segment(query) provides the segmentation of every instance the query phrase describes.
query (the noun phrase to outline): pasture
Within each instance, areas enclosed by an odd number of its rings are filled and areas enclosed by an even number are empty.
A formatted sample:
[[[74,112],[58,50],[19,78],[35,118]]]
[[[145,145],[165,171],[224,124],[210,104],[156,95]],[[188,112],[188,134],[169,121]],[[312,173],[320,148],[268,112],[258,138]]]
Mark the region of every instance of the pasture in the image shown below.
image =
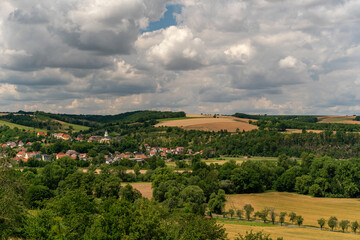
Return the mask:
[[[228,132],[245,131],[250,131],[259,128],[255,126],[248,123],[249,119],[241,119],[233,117],[227,116],[219,116],[218,118],[204,117],[193,117],[185,119],[165,121],[163,121],[155,125],[157,127],[161,126],[174,127],[180,127],[186,130],[216,131],[215,132],[222,130],[227,130]]]
[[[244,204],[250,204],[254,207],[255,211],[260,211],[266,207],[274,207],[276,212],[279,213],[285,210],[287,213],[294,212],[298,215],[301,215],[304,219],[303,225],[314,226],[318,226],[317,220],[321,218],[329,219],[329,217],[334,216],[339,220],[360,221],[360,201],[357,199],[333,198],[317,198],[309,196],[296,194],[294,193],[266,192],[268,193],[248,194],[243,194],[227,195],[226,209],[243,209]],[[288,222],[288,216],[285,221]]]
[[[75,132],[90,130],[89,129],[89,127],[80,125],[74,124],[69,123],[57,120],[53,120],[58,122],[64,126],[65,130],[70,130],[71,127]]]
[[[34,128],[30,127],[17,124],[8,122],[6,121],[0,120],[0,126],[7,126],[13,129],[14,128],[23,129],[28,131],[41,132],[47,132],[47,130],[46,129],[42,129]]]

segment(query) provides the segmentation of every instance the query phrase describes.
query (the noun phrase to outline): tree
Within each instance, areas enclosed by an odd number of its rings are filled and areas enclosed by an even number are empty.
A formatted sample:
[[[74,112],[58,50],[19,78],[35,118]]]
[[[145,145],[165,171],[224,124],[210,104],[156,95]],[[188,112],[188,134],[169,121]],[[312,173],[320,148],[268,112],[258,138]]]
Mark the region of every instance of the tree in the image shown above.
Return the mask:
[[[0,165],[0,239],[7,239],[11,237],[14,237],[20,233],[22,226],[24,222],[26,213],[22,203],[22,197],[24,194],[24,186],[19,180],[19,172]]]
[[[133,169],[134,169],[134,172],[137,177],[140,173],[140,167],[138,163],[136,163]]]
[[[328,221],[328,225],[331,229],[333,232],[333,230],[337,225],[337,223],[338,219],[336,217],[332,216],[331,216]]]
[[[180,193],[180,198],[186,209],[188,208],[190,212],[195,213],[202,215],[203,215],[205,211],[205,207],[204,204],[206,199],[203,191],[199,186],[195,185],[190,185],[183,189]]]
[[[271,210],[265,207],[262,211],[257,211],[254,216],[257,217],[261,218],[264,222],[264,224],[267,220],[267,217],[270,211]]]
[[[324,225],[325,225],[326,221],[324,218],[320,218],[322,219],[318,219],[318,224],[320,225],[321,229],[321,231]]]
[[[49,188],[45,186],[39,185],[31,185],[27,190],[25,194],[25,197],[27,205],[31,207],[36,208],[42,205],[41,202],[42,200],[51,198],[53,195]]]
[[[287,212],[280,212],[279,221],[281,225],[285,222],[285,217],[287,214]]]
[[[299,227],[302,225],[304,220],[302,216],[301,217],[300,215],[296,217],[296,221]]]
[[[225,205],[226,200],[225,191],[221,189],[219,189],[217,195],[216,193],[212,193],[210,197],[210,199],[208,203],[208,206],[211,212],[218,214],[220,214],[224,211]]]
[[[240,210],[240,209],[236,211],[236,214],[239,218],[240,219],[244,218],[243,217],[243,210]]]
[[[296,221],[296,213],[292,212],[290,212],[288,216],[289,216],[290,221],[293,223]]]
[[[244,236],[240,234],[238,234],[238,237],[234,239],[237,240],[272,240],[272,237],[271,239],[270,234],[265,234],[261,231],[262,232],[253,233],[252,230],[250,232],[246,232],[246,234]],[[277,240],[281,240],[284,238],[277,238]]]
[[[235,212],[233,209],[229,209],[229,213],[231,218],[232,218]]]
[[[351,221],[345,220],[343,220],[339,222],[339,225],[342,229],[344,233],[346,229],[347,230],[349,226],[350,222]]]
[[[275,208],[270,208],[270,217],[273,224],[275,224],[275,220],[277,215],[277,213],[275,213]]]
[[[355,234],[356,232],[359,227],[359,223],[356,221],[354,222],[352,222],[351,227],[352,230]]]
[[[254,211],[254,209],[251,204],[247,204],[243,206],[245,207],[244,208],[247,220],[250,220],[252,212]]]

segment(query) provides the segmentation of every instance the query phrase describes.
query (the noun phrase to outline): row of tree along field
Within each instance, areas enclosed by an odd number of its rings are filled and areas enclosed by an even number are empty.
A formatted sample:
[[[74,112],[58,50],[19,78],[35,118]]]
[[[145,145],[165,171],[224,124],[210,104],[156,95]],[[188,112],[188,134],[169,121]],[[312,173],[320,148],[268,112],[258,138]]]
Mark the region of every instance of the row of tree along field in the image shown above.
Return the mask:
[[[222,211],[215,212],[224,216],[222,217],[230,216],[232,219],[234,215],[240,219],[244,220],[244,216],[249,221],[253,219],[261,219],[264,223],[269,222],[273,224],[279,223],[281,226],[286,224],[286,218],[288,215],[288,220],[293,224],[300,226],[304,223],[304,219],[301,215],[297,215],[294,211],[289,213],[285,212],[276,213],[275,208],[265,207],[263,210],[255,212],[253,206],[250,204],[245,204],[243,209],[230,209],[226,212]],[[344,220],[338,221],[337,217],[331,216],[328,220],[321,218],[317,221],[321,230],[327,225],[331,231],[334,231],[334,228],[338,227],[344,232],[349,230],[349,226],[353,232],[356,233],[360,226],[357,221],[350,222],[349,220]]]

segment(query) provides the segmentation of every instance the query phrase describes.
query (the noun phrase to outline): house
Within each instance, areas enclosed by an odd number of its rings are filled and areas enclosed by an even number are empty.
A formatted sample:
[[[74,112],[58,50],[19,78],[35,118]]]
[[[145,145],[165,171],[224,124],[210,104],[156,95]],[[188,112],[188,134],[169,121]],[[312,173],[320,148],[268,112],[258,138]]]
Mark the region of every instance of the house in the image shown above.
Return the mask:
[[[51,157],[51,155],[43,154],[42,156],[41,154],[41,159],[44,161],[49,161]]]
[[[42,136],[48,135],[43,132],[38,132],[37,135],[37,137]]]
[[[78,155],[79,159],[82,160],[87,160],[87,154],[86,153],[82,153]]]
[[[29,152],[25,153],[25,154],[24,158],[27,159],[31,159],[29,158],[35,157],[37,159],[41,159],[41,155],[40,152]]]
[[[56,154],[56,159],[63,158],[61,157],[65,157],[68,156],[64,153],[60,153]]]
[[[68,150],[65,154],[68,156],[74,155],[78,155],[78,153],[74,150]]]
[[[26,153],[25,151],[19,151],[16,155],[16,157],[20,158],[24,158]]]
[[[88,142],[98,142],[104,137],[100,136],[91,136],[88,140]]]

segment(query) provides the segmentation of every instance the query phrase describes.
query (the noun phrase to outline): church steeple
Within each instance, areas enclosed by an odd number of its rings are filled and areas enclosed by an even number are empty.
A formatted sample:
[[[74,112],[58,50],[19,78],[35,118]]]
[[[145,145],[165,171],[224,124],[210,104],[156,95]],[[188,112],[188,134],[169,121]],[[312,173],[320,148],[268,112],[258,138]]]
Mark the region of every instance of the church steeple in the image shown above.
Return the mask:
[[[105,138],[109,137],[108,132],[106,129],[104,136]]]

